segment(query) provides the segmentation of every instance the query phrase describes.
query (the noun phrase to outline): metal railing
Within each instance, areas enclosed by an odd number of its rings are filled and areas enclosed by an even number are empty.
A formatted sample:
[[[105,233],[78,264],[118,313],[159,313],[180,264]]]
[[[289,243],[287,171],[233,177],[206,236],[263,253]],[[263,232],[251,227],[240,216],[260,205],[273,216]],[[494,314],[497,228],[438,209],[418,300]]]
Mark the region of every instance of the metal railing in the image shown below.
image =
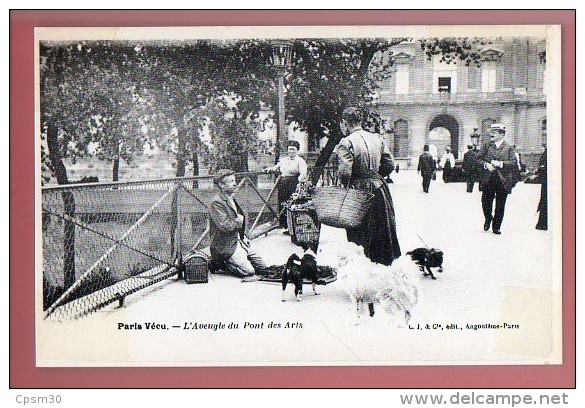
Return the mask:
[[[59,319],[76,318],[92,312],[108,304],[118,301],[122,304],[125,296],[177,274],[176,264],[179,258],[193,249],[207,247],[209,243],[208,205],[216,191],[209,176],[106,183],[75,184],[42,188],[42,239],[43,307],[46,317],[51,316]],[[253,239],[278,227],[277,188],[278,178],[268,173],[236,173],[239,182],[235,195],[247,214],[248,234]],[[335,183],[335,170],[327,166],[321,169],[311,168],[311,176],[314,183],[324,185]]]

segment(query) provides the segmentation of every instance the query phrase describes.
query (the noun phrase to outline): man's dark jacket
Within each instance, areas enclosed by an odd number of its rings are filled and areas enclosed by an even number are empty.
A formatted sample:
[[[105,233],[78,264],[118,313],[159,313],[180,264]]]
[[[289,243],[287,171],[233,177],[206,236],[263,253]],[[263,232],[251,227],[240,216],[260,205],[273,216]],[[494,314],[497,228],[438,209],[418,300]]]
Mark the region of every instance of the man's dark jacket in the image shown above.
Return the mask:
[[[418,167],[417,170],[420,171],[423,177],[430,177],[436,169],[436,163],[434,159],[431,154],[427,152],[423,152],[419,157]]]
[[[477,166],[479,173],[479,180],[482,185],[485,185],[489,180],[492,174],[490,171],[484,168],[484,164],[489,163],[493,160],[503,161],[503,167],[494,170],[501,181],[508,194],[519,180],[520,176],[517,164],[514,148],[503,140],[499,148],[492,142],[483,146],[478,155]]]
[[[219,260],[226,260],[230,258],[236,250],[238,238],[244,239],[246,221],[241,222],[237,217],[237,213],[229,203],[228,198],[223,192],[220,192],[213,197],[210,207],[210,233],[211,241],[210,250],[213,258]],[[245,216],[244,212],[237,202],[234,200],[238,213]]]
[[[474,150],[469,150],[464,154],[463,161],[463,170],[467,176],[474,176],[478,170],[476,166],[477,165],[478,153]]]

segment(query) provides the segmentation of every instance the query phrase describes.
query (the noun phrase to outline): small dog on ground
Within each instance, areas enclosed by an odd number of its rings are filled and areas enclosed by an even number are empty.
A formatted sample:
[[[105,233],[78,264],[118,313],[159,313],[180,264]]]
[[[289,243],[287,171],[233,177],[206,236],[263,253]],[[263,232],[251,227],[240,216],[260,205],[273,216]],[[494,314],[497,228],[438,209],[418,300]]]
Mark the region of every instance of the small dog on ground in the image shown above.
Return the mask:
[[[311,280],[313,292],[316,296],[319,294],[316,289],[316,285],[318,281],[318,272],[317,268],[316,255],[314,251],[311,247],[307,246],[301,259],[297,254],[292,254],[289,258],[284,268],[282,275],[282,301],[285,301],[285,293],[286,287],[289,282],[293,283],[295,287],[295,297],[297,301],[302,300],[303,286],[303,279]]]
[[[424,248],[420,247],[422,248],[417,248],[407,253],[412,259],[419,267],[420,271],[423,271],[425,276],[429,276],[433,279],[437,279],[433,273],[431,268],[438,268],[438,272],[443,272],[443,253],[441,250],[433,248]]]
[[[418,288],[410,281],[410,277],[418,272],[418,266],[411,258],[403,257],[397,259],[389,266],[374,263],[365,257],[363,248],[352,243],[348,243],[343,248],[344,252],[339,257],[338,265],[340,286],[349,296],[352,304],[357,312],[356,316],[358,320],[367,313],[365,308],[367,304],[370,318],[375,315],[375,303],[380,304],[385,312],[397,318],[397,324],[408,323],[411,317],[411,313],[418,300]]]

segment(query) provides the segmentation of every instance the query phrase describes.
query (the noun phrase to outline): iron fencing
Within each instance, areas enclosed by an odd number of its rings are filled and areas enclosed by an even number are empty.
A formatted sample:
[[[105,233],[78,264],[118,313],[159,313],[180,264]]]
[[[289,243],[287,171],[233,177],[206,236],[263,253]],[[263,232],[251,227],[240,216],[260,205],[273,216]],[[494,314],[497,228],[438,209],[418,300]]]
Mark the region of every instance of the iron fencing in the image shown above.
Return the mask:
[[[43,309],[46,315],[60,319],[83,316],[113,302],[121,302],[129,294],[177,274],[176,266],[180,258],[192,250],[209,246],[208,206],[216,191],[209,176],[109,183],[75,184],[42,188],[42,237]],[[250,172],[236,174],[238,185],[235,196],[247,213],[248,236],[253,239],[278,227],[277,196],[276,191],[278,180],[274,175]],[[312,169],[311,176],[316,184],[330,184],[334,182],[334,174],[331,168]]]

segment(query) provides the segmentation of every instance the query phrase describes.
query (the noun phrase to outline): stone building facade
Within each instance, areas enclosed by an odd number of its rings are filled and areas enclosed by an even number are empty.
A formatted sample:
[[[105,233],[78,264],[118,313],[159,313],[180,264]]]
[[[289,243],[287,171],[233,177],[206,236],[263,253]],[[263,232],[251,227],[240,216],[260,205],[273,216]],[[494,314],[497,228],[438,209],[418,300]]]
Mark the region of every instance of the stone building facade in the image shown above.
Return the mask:
[[[391,51],[396,62],[391,77],[382,84],[377,103],[380,115],[390,123],[393,132],[385,135],[397,160],[411,167],[422,150],[424,144],[434,145],[441,156],[446,145],[450,145],[456,158],[461,158],[472,138],[475,128],[481,135],[480,145],[487,140],[489,126],[497,121],[507,126],[506,140],[515,146],[530,167],[543,150],[542,145],[546,140],[546,84],[545,39],[525,38],[494,39],[481,53],[481,66],[467,66],[463,63],[449,64],[440,61],[439,56],[430,61],[424,54],[418,42],[408,43],[393,47]]]

